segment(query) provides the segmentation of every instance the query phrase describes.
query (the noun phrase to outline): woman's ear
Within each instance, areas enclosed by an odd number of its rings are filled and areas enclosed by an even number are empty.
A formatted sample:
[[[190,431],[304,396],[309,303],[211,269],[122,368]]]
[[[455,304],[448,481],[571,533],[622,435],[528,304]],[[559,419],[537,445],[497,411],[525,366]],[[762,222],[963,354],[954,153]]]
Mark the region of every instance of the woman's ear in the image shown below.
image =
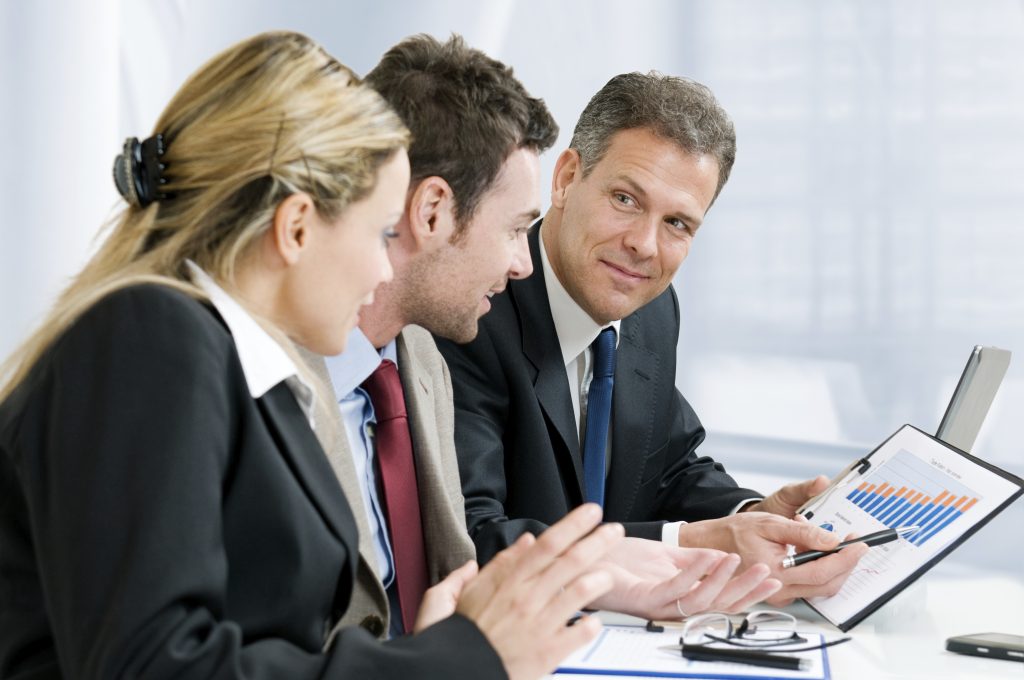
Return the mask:
[[[287,266],[297,263],[303,251],[308,247],[312,234],[311,228],[313,220],[317,218],[315,205],[311,197],[305,193],[299,192],[291,195],[280,202],[275,210],[271,227],[270,242],[274,251]]]

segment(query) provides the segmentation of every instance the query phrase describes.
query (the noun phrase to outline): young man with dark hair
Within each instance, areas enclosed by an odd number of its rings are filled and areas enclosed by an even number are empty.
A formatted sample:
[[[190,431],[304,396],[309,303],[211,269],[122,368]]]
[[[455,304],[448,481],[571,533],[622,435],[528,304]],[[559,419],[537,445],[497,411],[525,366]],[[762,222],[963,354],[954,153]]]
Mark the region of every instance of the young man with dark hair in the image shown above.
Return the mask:
[[[540,214],[539,153],[553,145],[558,128],[541,100],[531,97],[507,67],[455,37],[444,43],[423,35],[406,39],[388,51],[366,80],[390,102],[413,133],[410,150],[411,180],[404,212],[389,243],[394,279],[377,289],[343,355],[309,362],[333,386],[341,408],[333,410],[339,434],[324,444],[349,500],[366,511],[357,514],[361,538],[356,590],[342,624],[361,624],[376,635],[410,633],[423,592],[476,555],[467,531],[453,436],[451,377],[429,333],[461,342],[472,340],[493,296],[533,271],[527,243],[528,230]],[[613,594],[594,605],[664,616],[676,611],[675,600],[685,596],[689,607],[739,607],[761,598],[773,585],[764,566],[732,580],[736,566],[717,551],[670,549],[651,543],[640,561],[632,541],[615,547],[606,570],[613,576]],[[649,579],[647,558],[667,568]],[[691,590],[704,573],[711,575]]]

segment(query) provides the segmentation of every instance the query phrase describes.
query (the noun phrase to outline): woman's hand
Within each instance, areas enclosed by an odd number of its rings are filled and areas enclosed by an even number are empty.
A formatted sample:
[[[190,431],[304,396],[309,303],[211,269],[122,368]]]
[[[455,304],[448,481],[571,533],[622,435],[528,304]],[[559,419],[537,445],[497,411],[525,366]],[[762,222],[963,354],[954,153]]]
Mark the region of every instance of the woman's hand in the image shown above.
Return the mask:
[[[455,611],[474,621],[500,656],[511,680],[531,680],[547,673],[574,650],[592,640],[600,630],[600,624],[594,617],[585,617],[572,626],[565,625],[576,612],[609,590],[613,579],[598,567],[598,562],[624,535],[620,524],[597,525],[602,517],[600,507],[589,503],[576,509],[537,538],[527,534],[499,554],[462,587]]]

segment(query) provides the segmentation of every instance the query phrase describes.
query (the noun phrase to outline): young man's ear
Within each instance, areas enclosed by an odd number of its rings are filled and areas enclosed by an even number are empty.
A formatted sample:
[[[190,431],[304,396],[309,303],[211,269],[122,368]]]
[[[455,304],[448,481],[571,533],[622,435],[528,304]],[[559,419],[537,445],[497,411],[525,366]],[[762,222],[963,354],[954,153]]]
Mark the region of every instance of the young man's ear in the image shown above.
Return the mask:
[[[289,196],[279,203],[275,210],[271,227],[271,248],[285,265],[293,265],[298,261],[303,251],[308,247],[311,236],[312,220],[316,218],[315,204],[307,193],[298,192]]]
[[[564,208],[567,194],[573,183],[582,172],[582,164],[578,153],[575,149],[569,148],[561,153],[557,159],[552,179],[551,202],[553,207],[560,209]]]
[[[411,191],[408,210],[409,232],[416,250],[432,249],[449,241],[455,230],[455,210],[454,197],[451,187],[442,177],[430,176],[419,181]]]

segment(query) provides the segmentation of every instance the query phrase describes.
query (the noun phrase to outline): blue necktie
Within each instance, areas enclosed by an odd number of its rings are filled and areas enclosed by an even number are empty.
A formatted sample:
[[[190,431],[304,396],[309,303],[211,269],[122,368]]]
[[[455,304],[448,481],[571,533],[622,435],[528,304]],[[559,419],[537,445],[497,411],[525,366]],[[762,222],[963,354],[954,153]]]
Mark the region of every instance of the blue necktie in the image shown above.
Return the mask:
[[[605,486],[605,463],[610,416],[613,381],[616,360],[615,347],[615,328],[604,328],[591,346],[593,353],[593,371],[587,400],[586,426],[583,452],[585,501],[597,503],[603,507]]]

